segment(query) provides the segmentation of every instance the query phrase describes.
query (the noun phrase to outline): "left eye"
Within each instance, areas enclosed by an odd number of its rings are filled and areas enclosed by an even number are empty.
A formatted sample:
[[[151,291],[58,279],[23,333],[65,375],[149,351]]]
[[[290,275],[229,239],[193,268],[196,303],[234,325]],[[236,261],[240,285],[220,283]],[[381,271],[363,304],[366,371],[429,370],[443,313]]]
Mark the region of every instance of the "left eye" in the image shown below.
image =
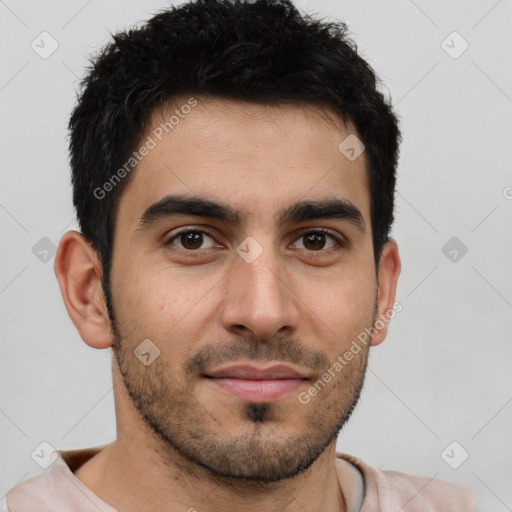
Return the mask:
[[[341,244],[340,240],[331,233],[319,230],[315,230],[301,235],[298,240],[302,240],[303,247],[299,247],[299,249],[303,249],[315,251],[325,250],[330,249],[336,246]],[[328,247],[326,247],[326,239],[330,239],[332,244]]]

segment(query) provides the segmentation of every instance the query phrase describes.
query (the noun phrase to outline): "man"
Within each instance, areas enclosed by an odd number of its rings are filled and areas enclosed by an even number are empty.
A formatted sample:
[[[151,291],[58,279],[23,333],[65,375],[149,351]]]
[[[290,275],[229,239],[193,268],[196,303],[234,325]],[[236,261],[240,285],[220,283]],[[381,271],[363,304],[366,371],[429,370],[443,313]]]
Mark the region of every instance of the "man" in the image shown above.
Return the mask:
[[[67,311],[85,342],[93,348],[111,348],[118,439],[112,444],[94,449],[59,452],[47,471],[9,491],[7,502],[10,512],[69,510],[204,512],[235,510],[352,512],[473,511],[475,494],[447,482],[376,469],[354,457],[335,453],[337,435],[355,407],[362,389],[370,346],[381,343],[396,309],[395,292],[401,264],[396,241],[389,239],[400,133],[395,115],[376,87],[376,77],[367,63],[358,56],[341,23],[328,25],[300,15],[288,0],[259,0],[251,3],[222,0],[201,0],[162,12],[140,28],[117,35],[92,64],[70,122],[70,145],[74,202],[82,233],[71,231],[62,236],[54,266]]]

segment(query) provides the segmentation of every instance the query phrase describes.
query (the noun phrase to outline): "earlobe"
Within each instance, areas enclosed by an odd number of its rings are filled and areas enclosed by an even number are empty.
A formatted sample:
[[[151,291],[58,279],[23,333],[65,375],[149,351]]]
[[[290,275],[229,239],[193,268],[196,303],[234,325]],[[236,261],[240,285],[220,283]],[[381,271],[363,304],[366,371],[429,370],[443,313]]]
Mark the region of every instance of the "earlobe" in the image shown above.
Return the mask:
[[[395,304],[396,291],[397,283],[401,268],[401,263],[397,244],[395,240],[390,240],[383,248],[379,264],[378,294],[377,307],[377,312],[374,325],[376,332],[373,337],[371,344],[375,346],[383,342],[387,334],[389,321],[394,315],[396,311]]]
[[[112,338],[109,320],[101,284],[101,264],[96,252],[89,242],[78,231],[68,231],[61,238],[55,259],[54,268],[65,306],[70,317],[85,343],[94,348],[102,349],[112,346]]]

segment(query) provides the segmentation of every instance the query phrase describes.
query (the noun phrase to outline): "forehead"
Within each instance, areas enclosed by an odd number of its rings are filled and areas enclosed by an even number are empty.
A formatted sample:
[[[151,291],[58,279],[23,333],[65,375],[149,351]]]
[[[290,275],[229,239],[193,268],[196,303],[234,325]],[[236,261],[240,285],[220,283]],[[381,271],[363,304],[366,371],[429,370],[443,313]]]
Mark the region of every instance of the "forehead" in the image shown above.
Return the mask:
[[[355,129],[332,112],[310,105],[265,105],[215,98],[183,97],[166,106],[153,111],[146,131],[141,138],[138,148],[151,148],[141,157],[121,198],[117,214],[130,224],[136,223],[146,208],[170,194],[197,196],[232,204],[244,219],[270,219],[288,203],[306,199],[317,200],[335,197],[347,199],[358,207],[369,226],[369,199],[365,154],[353,160],[349,159],[339,149],[348,136],[354,137]]]

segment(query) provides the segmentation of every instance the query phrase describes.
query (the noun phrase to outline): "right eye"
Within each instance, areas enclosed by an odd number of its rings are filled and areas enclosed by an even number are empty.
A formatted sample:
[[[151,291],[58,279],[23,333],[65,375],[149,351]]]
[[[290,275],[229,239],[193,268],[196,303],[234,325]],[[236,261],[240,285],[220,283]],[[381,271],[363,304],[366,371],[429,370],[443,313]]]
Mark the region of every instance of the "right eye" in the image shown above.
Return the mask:
[[[205,231],[193,229],[185,229],[172,236],[166,243],[166,245],[177,245],[181,249],[188,252],[201,252],[197,249],[207,249],[215,246],[215,243],[212,237]],[[208,247],[201,247],[205,242],[205,238],[212,240],[211,241]]]

